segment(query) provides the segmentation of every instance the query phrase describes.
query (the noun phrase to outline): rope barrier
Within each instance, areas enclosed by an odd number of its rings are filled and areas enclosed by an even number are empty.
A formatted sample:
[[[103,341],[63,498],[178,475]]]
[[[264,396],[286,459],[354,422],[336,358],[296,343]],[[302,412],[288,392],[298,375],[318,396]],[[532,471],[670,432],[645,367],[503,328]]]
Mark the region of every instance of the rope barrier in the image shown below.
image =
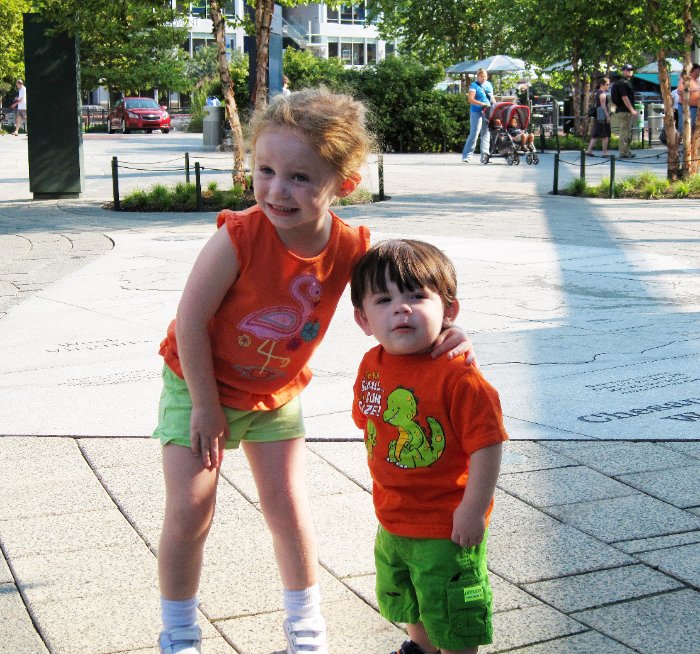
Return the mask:
[[[134,162],[126,161],[121,163],[136,165],[145,165],[166,163],[170,163],[170,162],[179,160],[183,157],[178,156],[171,159],[152,162]]]

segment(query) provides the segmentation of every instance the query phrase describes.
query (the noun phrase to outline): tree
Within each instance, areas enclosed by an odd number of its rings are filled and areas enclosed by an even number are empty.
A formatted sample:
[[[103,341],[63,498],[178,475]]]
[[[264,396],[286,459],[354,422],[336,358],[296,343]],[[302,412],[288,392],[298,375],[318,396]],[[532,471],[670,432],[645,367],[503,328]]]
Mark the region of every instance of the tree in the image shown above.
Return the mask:
[[[234,88],[226,55],[225,37],[226,19],[223,14],[222,9],[223,0],[210,0],[210,9],[214,35],[217,47],[217,56],[218,70],[222,84],[222,92],[224,96],[227,117],[231,130],[233,146],[233,154],[234,162],[232,175],[234,185],[246,186],[244,167],[245,152],[242,128],[234,93]]]
[[[178,27],[178,20],[183,16],[163,0],[94,0],[35,0],[34,4],[38,12],[60,30],[79,37],[80,43],[81,77],[83,88],[94,88],[101,85],[127,93],[144,89],[157,88],[173,90],[186,90],[190,87],[185,72],[186,55],[179,47],[186,37],[184,27]]]
[[[25,0],[3,0],[0,4],[0,96],[15,89],[16,79],[24,77],[22,28],[22,14],[29,10],[29,2]]]
[[[505,6],[502,14],[491,0],[400,0],[366,0],[368,22],[376,20],[380,36],[385,39],[400,39],[402,52],[409,54],[423,61],[450,65],[465,59],[481,59],[494,54],[507,54],[507,33],[513,29],[512,2]]]

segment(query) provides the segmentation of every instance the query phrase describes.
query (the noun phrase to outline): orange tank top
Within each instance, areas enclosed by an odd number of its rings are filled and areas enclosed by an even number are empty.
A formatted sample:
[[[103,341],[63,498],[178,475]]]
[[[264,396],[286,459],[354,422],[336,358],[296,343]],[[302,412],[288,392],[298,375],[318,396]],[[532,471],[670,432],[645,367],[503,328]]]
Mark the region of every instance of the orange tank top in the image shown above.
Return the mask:
[[[280,240],[276,231],[258,206],[240,212],[222,211],[217,218],[218,227],[227,229],[239,261],[239,274],[208,326],[221,404],[243,410],[271,410],[283,405],[299,394],[309,382],[312,375],[307,363],[324,336],[355,263],[369,246],[369,230],[365,227],[351,228],[333,213],[331,233],[325,249],[313,258],[302,258],[289,251]],[[184,378],[178,355],[174,321],[172,321],[160,349],[167,365],[180,377]]]

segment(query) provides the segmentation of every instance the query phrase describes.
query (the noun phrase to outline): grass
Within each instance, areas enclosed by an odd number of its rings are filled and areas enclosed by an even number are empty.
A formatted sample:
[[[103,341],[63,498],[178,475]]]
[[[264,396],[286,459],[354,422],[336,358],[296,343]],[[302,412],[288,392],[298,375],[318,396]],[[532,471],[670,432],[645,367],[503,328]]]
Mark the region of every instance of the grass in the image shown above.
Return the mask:
[[[665,177],[661,178],[650,172],[643,172],[637,175],[627,178],[615,184],[614,196],[618,198],[659,199],[700,199],[700,174],[672,182]],[[560,194],[591,198],[610,198],[610,179],[604,179],[594,186],[587,185],[585,180],[575,179],[568,184],[565,189],[559,191]]]
[[[136,189],[120,200],[121,211],[172,212],[191,212],[197,210],[196,188],[195,184],[178,183],[173,187],[167,187],[161,184],[157,184],[147,190]],[[216,182],[210,182],[201,193],[201,211],[218,211],[224,209],[242,210],[256,204],[253,192],[250,188],[244,189],[240,186],[229,189],[220,189]],[[356,189],[350,196],[335,199],[333,206],[343,206],[369,203],[377,200],[370,192],[363,189]],[[109,203],[106,208],[113,208],[113,203]]]

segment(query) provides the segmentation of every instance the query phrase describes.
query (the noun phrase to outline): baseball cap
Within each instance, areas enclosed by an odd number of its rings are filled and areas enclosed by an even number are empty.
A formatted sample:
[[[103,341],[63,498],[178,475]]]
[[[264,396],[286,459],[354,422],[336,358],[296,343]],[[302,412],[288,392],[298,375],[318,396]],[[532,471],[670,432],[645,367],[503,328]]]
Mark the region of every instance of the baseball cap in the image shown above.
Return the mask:
[[[621,68],[622,71],[633,71],[634,69],[634,67],[632,65],[628,64],[624,64]]]

